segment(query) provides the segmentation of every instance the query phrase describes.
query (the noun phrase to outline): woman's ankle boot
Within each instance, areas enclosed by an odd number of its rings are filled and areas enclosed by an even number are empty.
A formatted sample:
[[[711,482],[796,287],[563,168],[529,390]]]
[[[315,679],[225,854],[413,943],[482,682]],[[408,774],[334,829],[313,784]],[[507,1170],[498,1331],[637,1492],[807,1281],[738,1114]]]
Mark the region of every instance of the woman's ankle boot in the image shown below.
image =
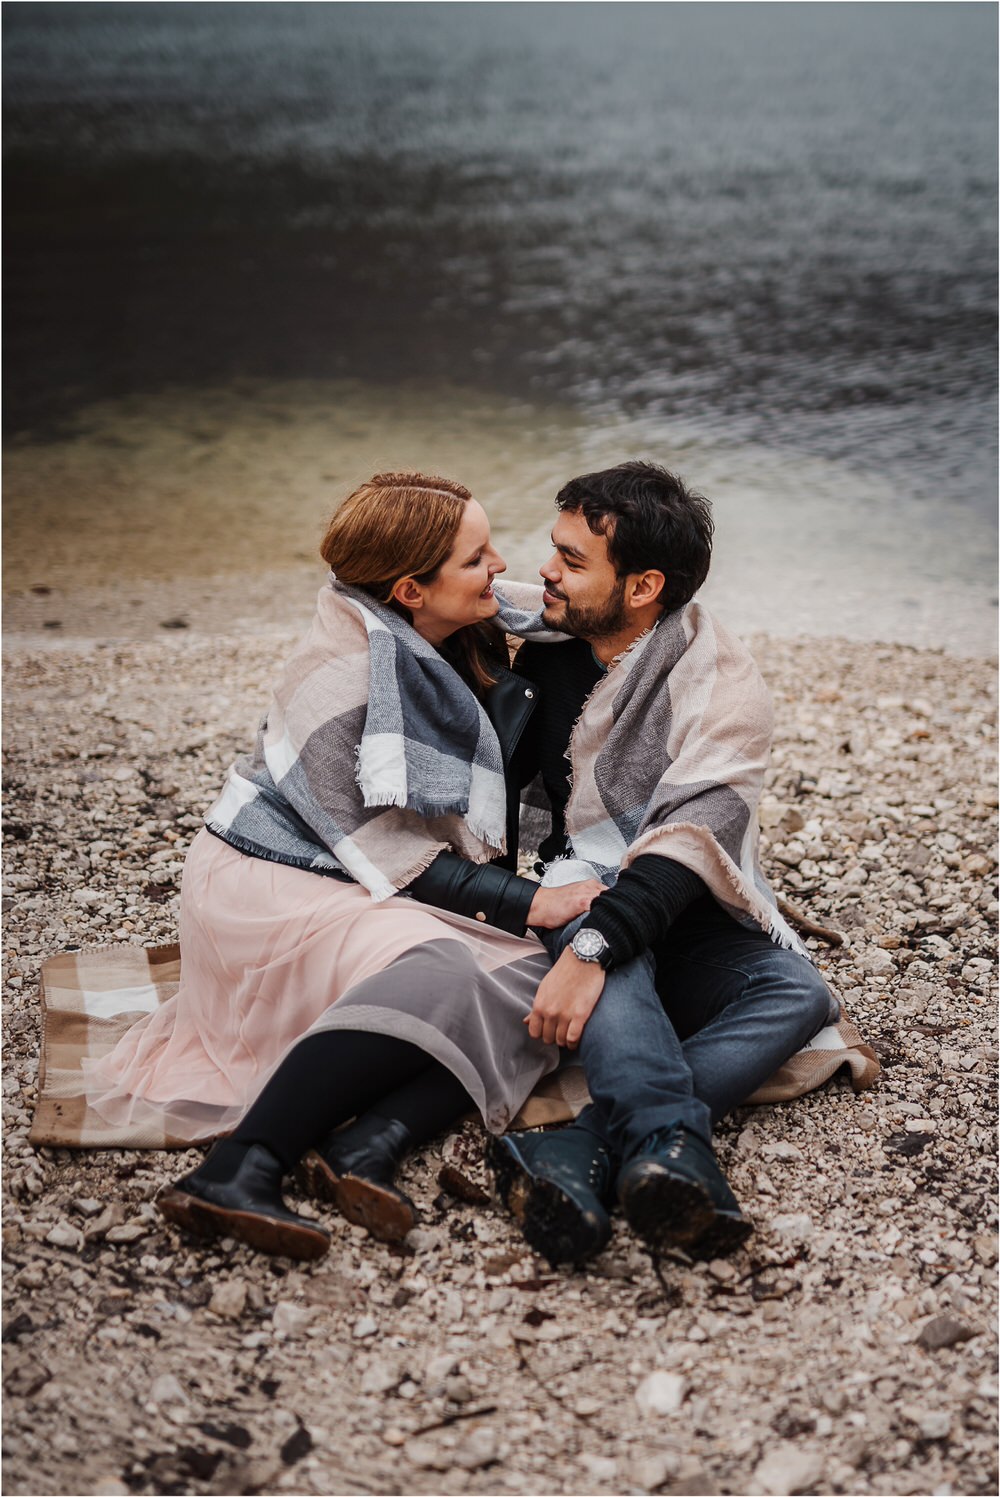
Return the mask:
[[[328,1251],[331,1236],[314,1222],[289,1210],[281,1195],[281,1182],[284,1171],[281,1162],[261,1144],[242,1144],[228,1139],[219,1141],[196,1170],[177,1181],[156,1203],[163,1217],[199,1237],[233,1237],[263,1252],[303,1260],[317,1259]]]
[[[331,1132],[318,1150],[308,1151],[299,1168],[299,1180],[312,1195],[333,1203],[348,1220],[366,1228],[374,1238],[390,1242],[402,1240],[417,1222],[417,1210],[411,1199],[392,1184],[401,1159],[414,1147],[414,1138],[402,1122],[368,1113],[344,1128]]]

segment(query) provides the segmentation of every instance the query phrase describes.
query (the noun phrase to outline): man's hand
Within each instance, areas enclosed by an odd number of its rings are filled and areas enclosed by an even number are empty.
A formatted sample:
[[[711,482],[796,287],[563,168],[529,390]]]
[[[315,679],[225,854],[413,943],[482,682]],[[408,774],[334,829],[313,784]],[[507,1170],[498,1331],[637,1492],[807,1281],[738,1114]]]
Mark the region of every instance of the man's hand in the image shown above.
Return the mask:
[[[545,929],[557,929],[589,910],[594,900],[605,891],[605,886],[597,879],[588,879],[552,888],[540,887],[534,896],[528,913],[527,926]]]
[[[568,947],[539,985],[532,1012],[525,1020],[532,1038],[575,1049],[585,1026],[602,993],[606,974],[600,964],[580,961]]]

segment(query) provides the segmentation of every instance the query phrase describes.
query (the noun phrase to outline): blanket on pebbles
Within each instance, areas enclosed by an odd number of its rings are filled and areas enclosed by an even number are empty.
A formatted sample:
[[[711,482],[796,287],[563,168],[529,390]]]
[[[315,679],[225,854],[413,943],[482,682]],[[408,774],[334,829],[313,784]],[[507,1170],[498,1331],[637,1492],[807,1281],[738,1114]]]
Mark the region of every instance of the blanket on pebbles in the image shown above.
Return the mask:
[[[98,947],[58,954],[42,965],[40,984],[43,1021],[37,1108],[30,1137],[34,1146],[153,1149],[190,1146],[187,1142],[138,1128],[111,1127],[88,1107],[83,1091],[81,1064],[84,1058],[96,1060],[108,1053],[132,1024],[174,996],[180,980],[180,951],[176,943],[145,948],[126,945]],[[846,1071],[855,1093],[872,1086],[879,1072],[878,1059],[851,1022],[842,1016],[839,1023],[824,1029],[770,1078],[748,1101],[752,1103],[772,1103],[794,1099],[826,1083],[839,1072]],[[576,1116],[589,1100],[581,1067],[571,1063],[544,1077],[511,1126],[522,1128],[566,1122]]]

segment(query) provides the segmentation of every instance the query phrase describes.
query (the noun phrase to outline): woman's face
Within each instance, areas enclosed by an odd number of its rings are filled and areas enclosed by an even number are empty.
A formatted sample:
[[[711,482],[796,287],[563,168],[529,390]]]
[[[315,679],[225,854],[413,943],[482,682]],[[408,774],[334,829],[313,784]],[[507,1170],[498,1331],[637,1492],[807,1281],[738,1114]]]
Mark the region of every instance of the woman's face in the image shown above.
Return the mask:
[[[491,544],[489,522],[483,509],[473,498],[466,502],[462,519],[450,554],[431,583],[423,584],[411,578],[399,584],[394,594],[412,614],[414,627],[428,642],[437,645],[458,629],[494,617],[500,608],[492,590],[493,577],[507,569],[504,560]]]

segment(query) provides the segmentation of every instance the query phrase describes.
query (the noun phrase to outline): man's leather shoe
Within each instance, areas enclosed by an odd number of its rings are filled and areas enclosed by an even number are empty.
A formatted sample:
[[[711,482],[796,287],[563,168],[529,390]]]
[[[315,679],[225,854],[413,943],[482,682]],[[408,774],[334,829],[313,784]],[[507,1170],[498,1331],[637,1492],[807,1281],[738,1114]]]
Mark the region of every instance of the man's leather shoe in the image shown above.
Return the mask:
[[[743,1215],[708,1143],[679,1123],[671,1128],[659,1129],[647,1137],[622,1168],[617,1181],[618,1198],[630,1226],[655,1251],[678,1247],[698,1258],[721,1257],[739,1247],[753,1231],[753,1224]]]
[[[178,1181],[156,1203],[164,1218],[199,1237],[233,1237],[263,1252],[303,1260],[317,1259],[328,1251],[331,1236],[314,1222],[289,1211],[281,1195],[282,1163],[260,1144],[243,1146],[226,1139],[215,1146],[201,1167]],[[233,1154],[232,1169],[219,1170],[218,1150]],[[216,1169],[206,1168],[215,1155]]]
[[[610,1152],[588,1131],[571,1126],[554,1132],[522,1132],[490,1138],[486,1153],[501,1202],[522,1226],[525,1239],[554,1266],[561,1262],[578,1264],[598,1254],[610,1240],[611,1228],[607,1208],[612,1182],[612,1166]]]
[[[318,1150],[309,1150],[299,1166],[298,1179],[311,1195],[333,1203],[348,1220],[366,1228],[373,1237],[386,1242],[401,1241],[416,1224],[419,1215],[412,1200],[393,1185],[394,1177],[401,1160],[414,1146],[413,1136],[401,1121],[368,1114],[329,1135]]]

